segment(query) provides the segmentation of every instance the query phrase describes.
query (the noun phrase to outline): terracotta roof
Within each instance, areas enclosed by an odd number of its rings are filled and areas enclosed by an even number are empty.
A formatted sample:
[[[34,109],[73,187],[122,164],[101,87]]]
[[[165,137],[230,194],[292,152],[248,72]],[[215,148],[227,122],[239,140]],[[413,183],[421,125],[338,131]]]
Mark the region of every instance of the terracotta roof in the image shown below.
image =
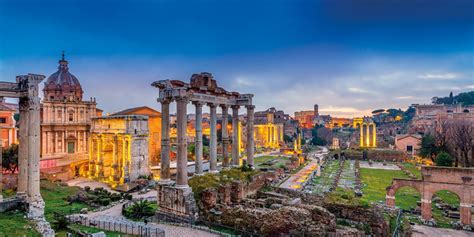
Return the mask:
[[[141,106],[139,107],[135,107],[127,109],[111,114],[111,116],[118,115],[129,115],[133,114],[140,115],[145,115],[151,117],[160,117],[161,115],[161,113],[147,106]],[[143,109],[151,111],[152,114],[142,113],[141,113],[137,111],[141,110]]]

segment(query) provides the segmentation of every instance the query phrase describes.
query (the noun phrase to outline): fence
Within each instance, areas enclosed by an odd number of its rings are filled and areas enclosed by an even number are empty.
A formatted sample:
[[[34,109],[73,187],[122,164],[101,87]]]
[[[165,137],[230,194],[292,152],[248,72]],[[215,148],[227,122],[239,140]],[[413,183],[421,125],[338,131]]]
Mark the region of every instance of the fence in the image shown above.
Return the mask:
[[[148,237],[165,237],[165,231],[157,227],[151,226],[141,223],[131,222],[127,223],[119,221],[109,220],[111,221],[91,218],[81,215],[72,215],[67,218],[73,223],[85,226],[92,227],[104,230],[139,236]]]

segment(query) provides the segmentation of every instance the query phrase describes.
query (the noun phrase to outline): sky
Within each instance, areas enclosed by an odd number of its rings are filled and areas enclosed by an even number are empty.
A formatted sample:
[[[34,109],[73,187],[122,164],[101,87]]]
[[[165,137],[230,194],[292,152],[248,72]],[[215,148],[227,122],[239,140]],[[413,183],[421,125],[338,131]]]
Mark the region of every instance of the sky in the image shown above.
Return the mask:
[[[114,112],[128,108],[145,105],[160,110],[157,102],[158,90],[149,85],[155,81],[165,79],[189,80],[192,73],[211,72],[220,86],[230,91],[255,94],[256,112],[273,106],[291,115],[296,111],[312,109],[314,104],[319,104],[320,113],[340,117],[368,115],[373,110],[383,108],[405,108],[414,103],[429,103],[432,97],[474,90],[474,0],[329,0],[325,1],[279,0],[264,1],[204,0],[175,1],[159,0],[84,1],[66,0],[0,0],[0,81],[14,81],[17,74],[34,73],[48,76],[55,72],[63,49],[69,62],[70,72],[80,79],[86,98],[96,97],[98,107],[107,112]]]

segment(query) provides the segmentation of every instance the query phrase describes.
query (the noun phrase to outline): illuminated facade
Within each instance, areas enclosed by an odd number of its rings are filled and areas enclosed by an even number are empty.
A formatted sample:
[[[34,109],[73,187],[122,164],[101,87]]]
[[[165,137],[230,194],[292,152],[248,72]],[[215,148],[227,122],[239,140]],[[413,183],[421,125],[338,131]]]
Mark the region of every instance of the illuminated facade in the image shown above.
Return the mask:
[[[112,187],[121,184],[136,180],[141,176],[150,175],[148,160],[148,138],[149,134],[148,125],[148,119],[146,116],[132,115],[118,115],[114,116],[101,117],[92,119],[89,159],[89,177],[111,184]]]
[[[283,140],[284,132],[284,127],[286,120],[290,117],[287,115],[285,115],[283,111],[278,111],[272,107],[265,111],[256,112],[255,117],[254,134],[255,146],[258,148],[268,148],[279,149],[284,143],[284,138]]]
[[[362,148],[373,148],[377,147],[376,140],[376,126],[372,119],[368,118],[369,117],[365,117],[363,118],[362,119],[362,123],[359,124],[360,138],[360,145],[358,145]]]
[[[95,99],[90,98],[90,101],[83,101],[83,91],[79,80],[69,72],[68,61],[64,60],[64,54],[59,63],[58,71],[49,76],[44,85],[44,94],[41,106],[41,155],[42,159],[70,157],[83,159],[87,162],[88,142],[89,144],[91,118],[97,116],[101,116],[101,111],[97,109]]]
[[[117,115],[140,115],[148,117],[149,141],[149,161],[151,166],[155,166],[159,164],[160,159],[161,145],[161,113],[153,109],[146,106],[138,107],[128,109],[112,114],[112,116]]]
[[[0,98],[0,129],[1,129],[0,133],[1,145],[3,148],[7,148],[13,144],[18,144],[18,135],[17,137],[18,130],[14,116],[18,111],[18,105],[13,104],[5,102],[4,98]]]

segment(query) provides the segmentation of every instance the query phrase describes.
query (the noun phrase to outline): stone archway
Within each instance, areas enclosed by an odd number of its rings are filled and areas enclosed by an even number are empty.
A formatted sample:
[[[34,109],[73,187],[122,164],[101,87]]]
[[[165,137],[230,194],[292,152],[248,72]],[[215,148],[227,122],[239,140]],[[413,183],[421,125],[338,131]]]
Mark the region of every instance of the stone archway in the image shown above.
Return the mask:
[[[472,223],[471,211],[474,201],[474,168],[457,168],[435,167],[429,167],[423,166],[421,171],[422,173],[422,179],[420,180],[400,179],[396,178],[392,180],[392,186],[387,187],[386,200],[386,205],[394,207],[395,205],[395,193],[402,187],[413,187],[421,193],[421,212],[423,220],[432,220],[431,200],[434,193],[442,190],[446,190],[455,193],[460,199],[460,216],[461,224],[466,225],[471,225]]]

